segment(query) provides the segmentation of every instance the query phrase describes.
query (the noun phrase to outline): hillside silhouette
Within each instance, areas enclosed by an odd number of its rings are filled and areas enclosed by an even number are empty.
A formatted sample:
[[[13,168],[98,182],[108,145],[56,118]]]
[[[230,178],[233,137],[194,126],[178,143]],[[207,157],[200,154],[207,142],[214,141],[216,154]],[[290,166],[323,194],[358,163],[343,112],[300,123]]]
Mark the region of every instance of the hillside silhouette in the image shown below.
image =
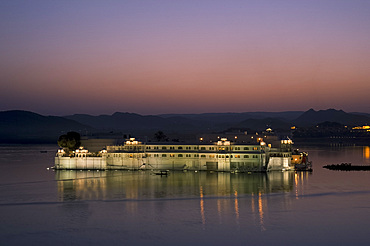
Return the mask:
[[[33,112],[17,110],[7,111],[0,112],[0,143],[39,143],[50,142],[55,143],[57,139],[60,135],[70,131],[74,131],[78,132],[82,135],[95,136],[103,136],[107,138],[115,135],[121,138],[125,136],[153,136],[155,132],[162,131],[172,136],[196,136],[197,134],[221,132],[227,129],[250,129],[253,131],[261,131],[270,128],[278,134],[280,133],[285,135],[290,134],[291,127],[294,126],[306,137],[312,130],[305,130],[316,126],[321,123],[326,122],[338,123],[341,127],[347,126],[370,125],[370,117],[365,113],[347,113],[341,110],[329,109],[316,111],[311,109],[307,111],[263,112],[225,113],[184,114],[142,115],[133,113],[121,112],[117,112],[111,115],[104,115],[94,116],[86,114],[78,114],[61,117],[55,116],[44,116]],[[332,126],[329,131],[334,131]],[[327,129],[322,127],[319,129]]]

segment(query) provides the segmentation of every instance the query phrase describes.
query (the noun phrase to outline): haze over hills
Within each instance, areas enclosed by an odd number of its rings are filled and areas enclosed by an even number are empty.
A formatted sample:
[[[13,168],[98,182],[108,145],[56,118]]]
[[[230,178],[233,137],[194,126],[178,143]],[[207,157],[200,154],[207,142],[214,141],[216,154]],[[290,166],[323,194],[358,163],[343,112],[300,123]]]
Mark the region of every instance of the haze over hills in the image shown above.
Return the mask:
[[[356,113],[347,113],[341,110],[330,109],[316,111],[312,109],[307,111],[265,112],[225,113],[187,114],[143,115],[132,113],[127,113],[117,112],[111,115],[105,115],[93,116],[85,114],[76,114],[63,117],[51,116],[44,116],[32,112],[16,110],[0,112],[0,143],[55,142],[59,136],[69,131],[76,131],[82,134],[93,135],[104,133],[108,134],[113,132],[123,135],[143,136],[152,137],[156,131],[161,130],[167,134],[180,136],[183,134],[194,135],[202,133],[219,132],[225,131],[228,129],[250,129],[254,131],[260,131],[270,127],[277,132],[289,132],[291,126],[303,127],[312,126],[322,122],[335,122],[351,126],[370,124],[370,118],[368,114]]]

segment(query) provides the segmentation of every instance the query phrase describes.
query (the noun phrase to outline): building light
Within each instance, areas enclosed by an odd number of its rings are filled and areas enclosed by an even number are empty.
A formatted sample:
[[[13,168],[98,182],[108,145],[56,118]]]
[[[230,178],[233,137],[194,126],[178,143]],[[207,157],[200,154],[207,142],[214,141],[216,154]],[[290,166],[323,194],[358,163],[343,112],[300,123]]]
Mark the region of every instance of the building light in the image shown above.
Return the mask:
[[[366,130],[370,129],[370,126],[368,125],[363,125],[365,126],[359,126],[351,128],[354,130]]]

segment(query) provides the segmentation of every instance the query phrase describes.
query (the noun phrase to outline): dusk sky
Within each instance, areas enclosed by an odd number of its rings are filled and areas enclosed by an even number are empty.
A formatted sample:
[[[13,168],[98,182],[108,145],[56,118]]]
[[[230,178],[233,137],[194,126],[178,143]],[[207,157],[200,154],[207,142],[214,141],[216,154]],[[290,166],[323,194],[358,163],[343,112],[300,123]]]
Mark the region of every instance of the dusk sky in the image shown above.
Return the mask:
[[[370,113],[370,0],[296,0],[180,1],[171,0],[133,1],[66,1],[1,0],[0,5],[0,110],[23,109],[46,115],[64,115],[77,113],[100,114],[110,114],[117,111],[145,114],[223,112],[280,111],[336,108],[351,112],[356,111]]]

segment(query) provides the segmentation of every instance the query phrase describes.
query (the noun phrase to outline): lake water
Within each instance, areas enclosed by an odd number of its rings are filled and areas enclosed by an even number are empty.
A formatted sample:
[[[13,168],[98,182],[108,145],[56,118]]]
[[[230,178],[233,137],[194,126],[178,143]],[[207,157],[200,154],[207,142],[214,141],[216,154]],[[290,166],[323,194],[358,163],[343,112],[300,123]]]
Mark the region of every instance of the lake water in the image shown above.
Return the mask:
[[[34,146],[0,146],[0,245],[260,245],[370,245],[370,172],[347,172],[326,170],[321,167],[328,164],[347,162],[370,165],[370,146],[345,146],[299,147],[308,152],[314,168],[313,173],[275,172],[264,174],[242,174],[195,172],[173,172],[168,176],[153,175],[149,172],[109,171],[55,171],[46,169],[53,166],[54,156],[57,146],[44,145]]]

